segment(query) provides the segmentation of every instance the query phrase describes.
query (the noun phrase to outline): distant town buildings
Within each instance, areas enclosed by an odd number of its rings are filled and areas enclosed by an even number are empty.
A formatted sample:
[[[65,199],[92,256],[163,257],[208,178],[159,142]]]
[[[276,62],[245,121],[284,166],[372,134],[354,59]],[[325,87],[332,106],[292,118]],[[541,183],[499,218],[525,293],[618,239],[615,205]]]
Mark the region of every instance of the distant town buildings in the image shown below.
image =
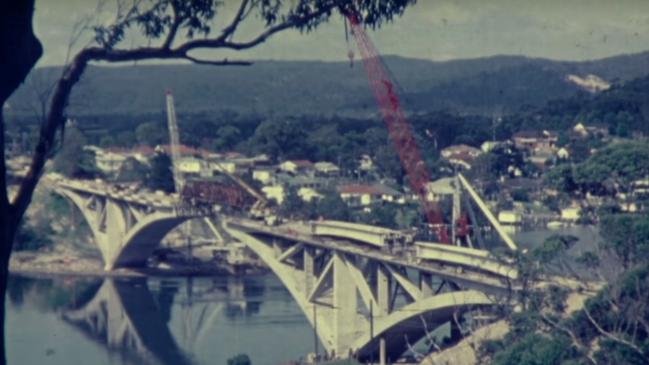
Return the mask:
[[[442,157],[446,160],[451,164],[461,169],[467,170],[471,169],[473,163],[477,157],[481,155],[483,151],[477,148],[462,144],[458,145],[453,145],[442,149],[440,153]]]
[[[338,186],[337,190],[343,200],[351,207],[356,207],[367,206],[382,202],[403,202],[403,195],[397,190],[381,184],[361,184],[354,183],[350,184],[345,184]]]

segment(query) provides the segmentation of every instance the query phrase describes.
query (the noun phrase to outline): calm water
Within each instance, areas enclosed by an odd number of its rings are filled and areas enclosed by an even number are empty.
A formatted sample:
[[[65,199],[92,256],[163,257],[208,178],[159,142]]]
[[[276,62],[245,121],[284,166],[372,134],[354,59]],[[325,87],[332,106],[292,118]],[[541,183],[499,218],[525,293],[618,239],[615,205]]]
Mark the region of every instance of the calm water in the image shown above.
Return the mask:
[[[13,276],[11,280],[7,304],[7,347],[9,364],[219,364],[227,364],[227,359],[245,352],[255,365],[278,364],[296,359],[315,350],[313,330],[295,302],[274,276],[270,274],[242,278],[161,278],[116,280],[96,280],[84,278],[69,278],[35,279]]]
[[[601,239],[599,232],[599,228],[595,226],[572,226],[555,229],[539,229],[515,232],[511,233],[512,238],[522,247],[527,248],[535,247],[549,237],[553,235],[568,235],[576,237],[579,239],[569,250],[569,254],[575,257],[580,255],[587,251],[593,251]]]

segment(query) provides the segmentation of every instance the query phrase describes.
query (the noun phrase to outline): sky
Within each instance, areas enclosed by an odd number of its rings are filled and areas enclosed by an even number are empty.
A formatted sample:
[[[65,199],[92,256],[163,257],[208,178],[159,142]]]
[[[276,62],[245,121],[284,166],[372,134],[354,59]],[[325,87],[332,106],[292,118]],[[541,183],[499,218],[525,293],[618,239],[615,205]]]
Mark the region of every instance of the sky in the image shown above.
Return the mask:
[[[408,8],[403,16],[369,34],[382,54],[425,59],[437,61],[480,57],[504,54],[567,60],[585,60],[602,58],[620,54],[641,52],[649,49],[649,1],[643,0],[418,0],[416,4]],[[343,21],[337,14],[329,22],[311,33],[303,34],[292,30],[277,34],[262,46],[239,53],[218,51],[200,52],[193,55],[207,58],[297,60],[315,60],[338,61],[347,59],[348,47],[345,41]],[[37,66],[59,65],[65,63],[75,23],[86,21],[89,25],[109,22],[114,15],[113,0],[101,0],[107,2],[98,8],[97,0],[37,0],[34,26],[37,35],[43,44],[45,52]],[[221,29],[225,21],[230,19],[239,0],[224,0],[224,5],[216,19],[214,29]],[[259,29],[259,23],[254,19],[242,27],[235,39],[244,40],[254,35]],[[89,41],[92,32],[86,30],[75,44],[73,51]],[[137,36],[129,36],[124,45],[141,45],[145,40]]]

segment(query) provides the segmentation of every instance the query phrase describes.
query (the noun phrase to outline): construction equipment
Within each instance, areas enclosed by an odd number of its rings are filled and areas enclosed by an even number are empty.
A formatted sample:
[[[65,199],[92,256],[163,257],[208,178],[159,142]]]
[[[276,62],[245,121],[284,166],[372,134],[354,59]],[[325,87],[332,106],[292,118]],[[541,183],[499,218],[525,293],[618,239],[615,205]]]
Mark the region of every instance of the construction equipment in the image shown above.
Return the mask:
[[[180,160],[179,141],[179,136],[176,118],[173,95],[171,91],[167,89],[166,94],[166,101],[168,124],[170,139],[170,145],[173,177],[174,181],[174,186],[176,193],[180,193],[182,190],[182,183],[178,165]]]
[[[176,118],[173,95],[170,90],[167,90],[166,97],[168,124],[171,146],[170,146],[174,180],[176,192],[180,194],[181,198],[186,202],[197,201],[204,203],[222,203],[229,204],[236,208],[241,208],[250,206],[248,198],[244,197],[239,190],[227,184],[214,184],[206,181],[200,182],[193,181],[186,186],[179,171],[180,151],[180,146],[178,129]],[[254,217],[259,218],[264,217],[267,213],[268,201],[264,195],[258,192],[241,178],[229,172],[221,165],[217,163],[217,166],[220,172],[231,180],[246,193],[253,197],[256,201],[250,207],[250,214]]]
[[[387,126],[390,137],[402,163],[411,189],[418,195],[422,209],[438,240],[444,243],[450,243],[450,239],[441,214],[437,204],[429,200],[426,186],[430,181],[430,176],[422,157],[411,129],[401,107],[399,98],[395,90],[395,84],[391,79],[388,71],[384,65],[377,50],[365,31],[359,19],[360,15],[354,11],[348,11],[345,15],[350,24],[351,32],[356,41],[366,72],[376,100]]]
[[[268,210],[269,203],[268,199],[261,193],[256,190],[242,179],[234,174],[229,173],[222,165],[218,164],[217,165],[220,171],[248,193],[255,198],[256,198],[256,202],[252,205],[250,209],[250,213],[253,218],[262,218],[271,213]]]

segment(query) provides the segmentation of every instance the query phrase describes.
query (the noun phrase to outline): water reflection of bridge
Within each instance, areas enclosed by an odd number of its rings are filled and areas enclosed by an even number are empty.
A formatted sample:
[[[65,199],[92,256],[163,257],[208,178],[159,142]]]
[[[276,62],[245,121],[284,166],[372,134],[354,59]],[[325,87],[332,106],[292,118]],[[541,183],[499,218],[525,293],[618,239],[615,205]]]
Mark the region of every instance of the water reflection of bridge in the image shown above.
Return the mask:
[[[160,281],[160,286],[154,293],[150,290],[146,279],[106,279],[91,299],[75,308],[65,310],[61,316],[63,320],[78,329],[87,337],[106,348],[112,353],[131,359],[137,363],[156,365],[177,364],[192,364],[191,355],[196,344],[205,342],[207,334],[223,311],[234,313],[246,310],[247,306],[243,291],[243,281],[235,279],[229,281],[225,287],[210,287],[194,290],[190,278],[186,284],[184,293],[179,293],[176,285],[169,286],[167,281]],[[182,324],[179,336],[174,337],[169,327],[173,302],[179,305]]]

